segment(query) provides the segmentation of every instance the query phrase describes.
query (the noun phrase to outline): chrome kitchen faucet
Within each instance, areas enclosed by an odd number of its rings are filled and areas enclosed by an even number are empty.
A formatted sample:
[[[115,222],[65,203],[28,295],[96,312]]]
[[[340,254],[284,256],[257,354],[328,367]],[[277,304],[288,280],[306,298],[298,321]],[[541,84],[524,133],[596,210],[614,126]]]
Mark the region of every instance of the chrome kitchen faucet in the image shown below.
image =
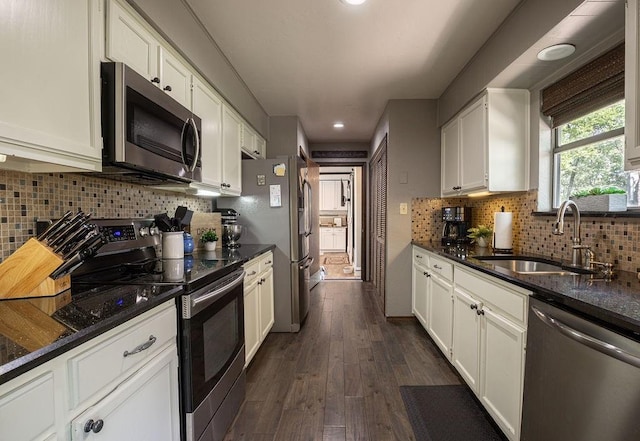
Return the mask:
[[[576,204],[571,200],[565,200],[560,206],[558,210],[556,222],[554,223],[553,230],[554,235],[564,235],[564,216],[567,209],[570,208],[573,214],[574,220],[574,224],[572,242],[572,258],[571,267],[581,267],[590,269],[591,263],[595,255],[588,245],[581,245],[580,213]],[[586,257],[584,263],[582,257],[582,250],[585,250]]]

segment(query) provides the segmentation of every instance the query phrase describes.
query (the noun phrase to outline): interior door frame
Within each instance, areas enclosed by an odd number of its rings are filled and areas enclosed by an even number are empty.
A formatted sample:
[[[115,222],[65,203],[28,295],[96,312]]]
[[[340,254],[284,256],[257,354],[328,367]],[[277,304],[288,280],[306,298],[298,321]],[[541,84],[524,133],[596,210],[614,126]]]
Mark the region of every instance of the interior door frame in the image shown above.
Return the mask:
[[[367,209],[368,203],[368,186],[369,162],[322,162],[316,161],[320,167],[320,171],[324,167],[359,167],[361,170],[361,184],[360,207],[362,216],[360,238],[361,248],[358,253],[360,255],[361,269],[361,280],[368,281],[368,275],[367,270],[369,267],[369,243],[366,241],[368,229],[368,218],[369,214]],[[353,188],[352,193],[353,196]]]

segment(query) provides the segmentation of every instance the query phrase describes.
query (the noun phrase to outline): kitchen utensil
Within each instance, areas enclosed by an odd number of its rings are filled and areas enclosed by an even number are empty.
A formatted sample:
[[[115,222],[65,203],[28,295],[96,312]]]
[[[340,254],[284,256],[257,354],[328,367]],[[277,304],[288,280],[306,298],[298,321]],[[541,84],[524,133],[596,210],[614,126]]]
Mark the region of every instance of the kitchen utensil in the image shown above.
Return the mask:
[[[178,206],[176,210],[174,215],[174,219],[178,221],[179,225],[182,221],[188,210],[188,208],[183,206]]]
[[[226,239],[227,246],[230,248],[236,248],[240,246],[237,242],[241,236],[242,232],[242,225],[234,224],[230,224],[228,225],[223,225],[223,233]]]
[[[192,217],[194,213],[193,211],[189,210],[187,210],[181,221],[181,226],[185,226],[190,224],[191,222]]]
[[[50,226],[46,228],[47,229],[36,238],[40,241],[45,241],[53,233],[57,230],[61,228],[65,223],[72,215],[72,211],[67,211],[61,218],[54,222],[52,222]]]
[[[91,216],[85,216],[81,211],[68,222],[66,227],[53,235],[48,242],[49,247],[58,247],[68,236],[76,233],[86,222]]]
[[[166,213],[162,213],[164,214],[159,214],[154,216],[154,220],[156,225],[160,230],[162,232],[168,232],[172,230],[172,222],[171,220]]]
[[[91,227],[85,224],[81,226],[78,230],[71,234],[58,245],[54,248],[54,252],[59,253],[64,253],[66,249],[67,251],[76,245],[75,244],[86,237],[91,230]]]
[[[85,245],[80,248],[77,252],[66,261],[50,275],[53,280],[70,273],[83,263],[86,259],[95,255],[98,249],[106,242],[102,236],[98,235],[91,240],[87,241]]]

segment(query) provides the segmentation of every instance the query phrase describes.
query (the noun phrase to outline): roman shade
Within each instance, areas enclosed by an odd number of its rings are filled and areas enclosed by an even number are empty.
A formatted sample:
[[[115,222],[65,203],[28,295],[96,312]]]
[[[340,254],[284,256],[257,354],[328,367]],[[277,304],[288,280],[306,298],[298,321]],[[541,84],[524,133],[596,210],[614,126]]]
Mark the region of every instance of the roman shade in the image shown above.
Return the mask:
[[[570,121],[618,101],[624,99],[624,42],[604,54],[576,70],[553,84],[542,90],[542,113],[551,118],[553,128],[557,127]]]

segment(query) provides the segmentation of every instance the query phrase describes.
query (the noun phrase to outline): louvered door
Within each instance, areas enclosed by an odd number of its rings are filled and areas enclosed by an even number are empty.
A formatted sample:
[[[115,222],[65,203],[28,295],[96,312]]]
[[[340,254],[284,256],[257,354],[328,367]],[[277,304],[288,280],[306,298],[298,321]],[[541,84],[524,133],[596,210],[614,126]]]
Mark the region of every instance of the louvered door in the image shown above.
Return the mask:
[[[376,293],[381,307],[384,312],[385,306],[385,283],[386,249],[387,191],[387,138],[385,137],[382,141],[371,162],[371,196],[372,230],[373,234],[371,247],[372,251],[372,282],[376,289]]]

